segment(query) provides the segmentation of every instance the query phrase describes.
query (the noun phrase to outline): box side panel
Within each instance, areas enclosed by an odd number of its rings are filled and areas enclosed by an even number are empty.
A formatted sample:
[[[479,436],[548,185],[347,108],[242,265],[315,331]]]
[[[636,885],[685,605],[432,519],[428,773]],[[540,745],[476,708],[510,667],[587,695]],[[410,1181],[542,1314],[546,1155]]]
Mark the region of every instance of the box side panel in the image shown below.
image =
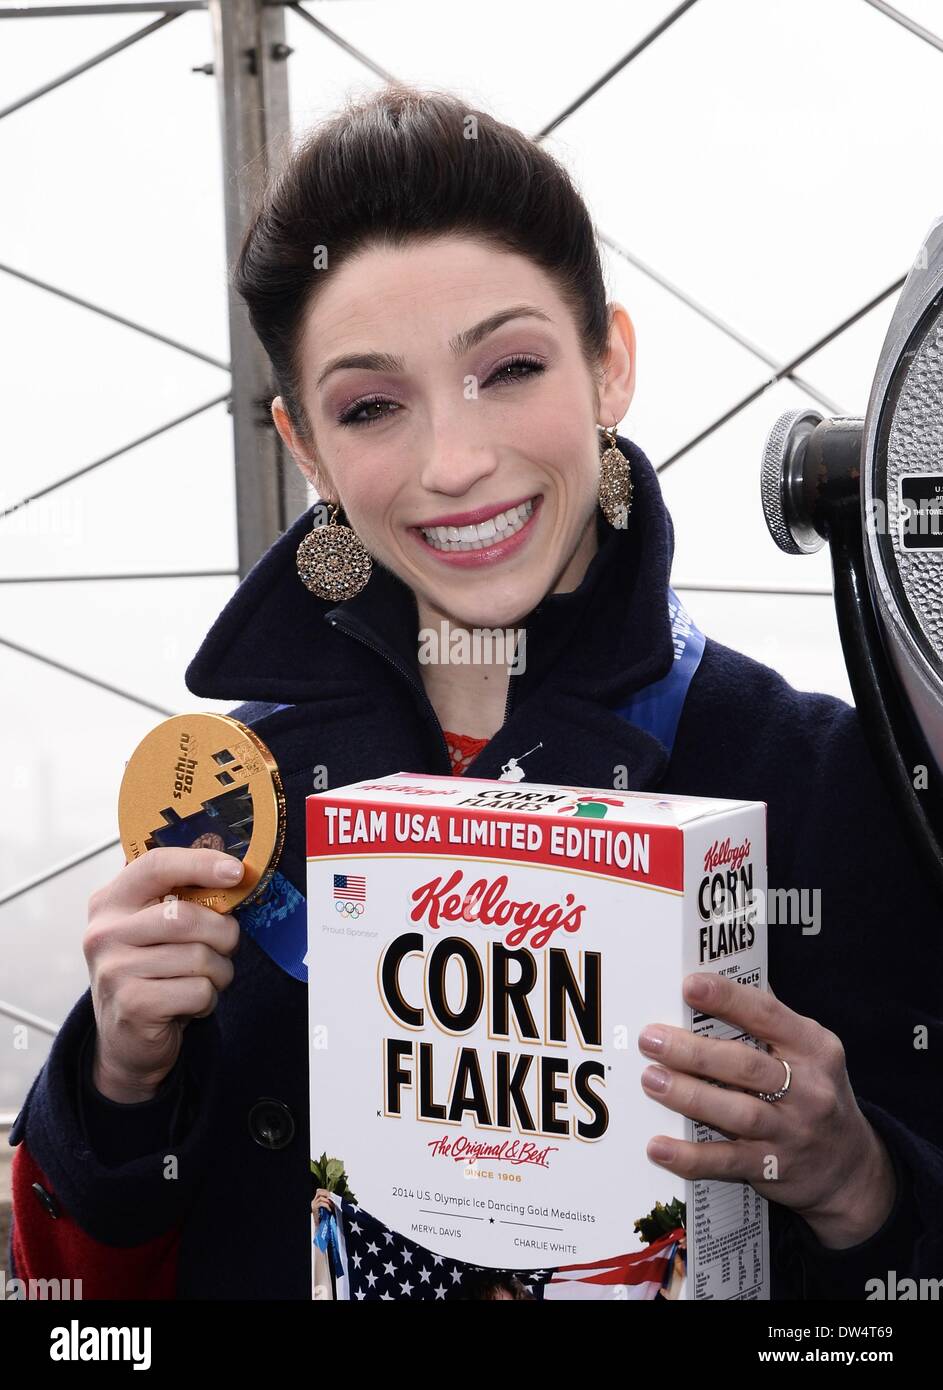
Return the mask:
[[[684,973],[711,972],[749,988],[767,990],[766,886],[766,806],[757,802],[741,810],[713,816],[685,830],[685,950]],[[769,1298],[768,1204],[749,1184],[700,1179],[686,1183],[688,1263],[685,1297],[697,1299],[763,1300]],[[699,1038],[732,1040],[766,1048],[735,1022],[685,1006],[686,1024]],[[722,1135],[701,1121],[687,1120],[687,1138],[697,1143],[730,1142]]]

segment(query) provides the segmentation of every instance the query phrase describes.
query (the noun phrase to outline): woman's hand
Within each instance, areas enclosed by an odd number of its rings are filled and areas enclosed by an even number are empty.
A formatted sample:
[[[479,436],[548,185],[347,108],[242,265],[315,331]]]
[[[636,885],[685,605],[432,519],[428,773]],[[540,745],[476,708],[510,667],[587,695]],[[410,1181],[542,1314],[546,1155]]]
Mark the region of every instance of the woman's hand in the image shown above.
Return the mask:
[[[228,854],[208,848],[158,847],[127,863],[111,882],[91,894],[83,948],[88,967],[96,1026],[93,1082],[105,1097],[124,1104],[150,1099],[174,1065],[181,1050],[183,1030],[192,1018],[208,1017],[234,976],[233,954],[239,945],[240,928],[236,917],[174,896],[174,885],[229,888],[245,873],[243,863]],[[217,877],[220,867],[236,870],[235,877]]]
[[[688,975],[684,983],[684,999],[700,1011],[730,1022],[775,1050],[769,1053],[742,1041],[697,1037],[686,1029],[660,1024],[646,1026],[639,1035],[639,1049],[659,1065],[646,1068],[641,1077],[646,1093],[670,1109],[704,1123],[727,1138],[700,1144],[657,1135],[648,1143],[648,1157],[683,1178],[747,1182],[761,1195],[801,1214],[822,1244],[839,1249],[863,1242],[883,1225],[895,1201],[896,1187],[893,1168],[884,1143],[857,1106],[846,1071],[844,1049],[838,1037],[811,1018],[794,1012],[769,993],[710,973]],[[793,1078],[787,1094],[777,1102],[763,1101],[756,1092],[774,1093],[783,1087],[786,1074],[780,1056],[790,1063]]]
[[[317,1189],[311,1205],[313,1214],[319,1219],[319,1214],[322,1209],[332,1213],[334,1212],[334,1206],[328,1191],[322,1188]]]

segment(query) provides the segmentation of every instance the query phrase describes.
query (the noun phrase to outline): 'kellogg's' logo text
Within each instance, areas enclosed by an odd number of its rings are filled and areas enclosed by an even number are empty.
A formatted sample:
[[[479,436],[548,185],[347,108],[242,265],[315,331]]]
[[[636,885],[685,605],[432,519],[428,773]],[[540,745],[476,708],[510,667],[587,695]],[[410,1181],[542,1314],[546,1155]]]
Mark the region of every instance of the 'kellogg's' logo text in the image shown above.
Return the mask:
[[[444,922],[477,922],[485,926],[510,927],[505,937],[505,945],[516,947],[525,942],[532,931],[529,945],[538,949],[546,944],[558,929],[576,933],[581,927],[585,904],[577,904],[572,893],[566,893],[564,902],[545,905],[531,901],[516,902],[504,896],[508,886],[508,876],[503,874],[492,880],[478,879],[464,892],[452,892],[463,879],[462,870],[456,870],[444,884],[440,875],[417,888],[412,895],[415,906],[410,915],[414,923],[427,916],[429,928],[436,929]]]
[[[709,872],[723,864],[730,864],[733,871],[737,871],[744,860],[749,856],[751,848],[750,839],[746,838],[740,845],[732,847],[729,837],[722,842],[716,841],[705,854],[704,865],[705,872]]]

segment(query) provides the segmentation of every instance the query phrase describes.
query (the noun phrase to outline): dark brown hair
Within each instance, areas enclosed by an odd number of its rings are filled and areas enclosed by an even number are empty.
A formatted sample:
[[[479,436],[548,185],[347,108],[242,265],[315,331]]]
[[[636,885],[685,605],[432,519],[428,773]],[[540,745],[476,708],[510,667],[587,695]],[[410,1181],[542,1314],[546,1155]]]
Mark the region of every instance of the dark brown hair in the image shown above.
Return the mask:
[[[463,1282],[461,1298],[465,1300],[484,1301],[499,1300],[503,1297],[515,1301],[536,1301],[533,1294],[516,1274],[509,1272],[501,1272],[493,1270],[474,1270],[467,1274]]]
[[[271,362],[275,394],[281,394],[296,432],[312,445],[311,426],[301,400],[299,361],[303,317],[319,286],[353,254],[370,245],[399,246],[410,240],[454,233],[471,235],[529,258],[548,273],[573,314],[586,364],[594,375],[608,343],[609,314],[596,237],[589,212],[564,167],[530,138],[485,112],[471,109],[457,96],[396,83],[347,104],[337,115],[315,127],[289,156],[264,193],[247,230],[233,274],[234,287]],[[316,247],[326,248],[329,269],[314,268]]]

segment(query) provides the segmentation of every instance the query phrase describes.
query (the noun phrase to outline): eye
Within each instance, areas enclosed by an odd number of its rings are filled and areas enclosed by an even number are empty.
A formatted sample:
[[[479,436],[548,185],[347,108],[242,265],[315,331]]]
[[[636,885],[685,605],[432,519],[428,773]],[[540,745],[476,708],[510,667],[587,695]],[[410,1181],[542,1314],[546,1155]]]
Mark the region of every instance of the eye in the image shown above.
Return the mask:
[[[374,396],[353,403],[338,418],[338,423],[345,426],[359,427],[374,424],[387,417],[399,409],[396,403],[385,398]],[[525,355],[517,355],[500,364],[483,385],[508,383],[525,380],[532,375],[540,375],[545,369],[545,364],[539,359]],[[381,412],[372,416],[356,418],[369,407],[390,406],[391,410]]]
[[[525,380],[532,375],[538,375],[546,369],[544,363],[539,359],[525,355],[517,355],[500,364],[486,381],[485,386],[493,383],[510,382]],[[526,372],[520,374],[519,368],[528,368]]]
[[[361,419],[355,418],[360,412],[373,406],[388,405],[397,408],[396,403],[379,397],[371,397],[354,403],[338,417],[338,423],[358,427],[375,423],[383,419],[389,412],[384,412],[378,415]]]

